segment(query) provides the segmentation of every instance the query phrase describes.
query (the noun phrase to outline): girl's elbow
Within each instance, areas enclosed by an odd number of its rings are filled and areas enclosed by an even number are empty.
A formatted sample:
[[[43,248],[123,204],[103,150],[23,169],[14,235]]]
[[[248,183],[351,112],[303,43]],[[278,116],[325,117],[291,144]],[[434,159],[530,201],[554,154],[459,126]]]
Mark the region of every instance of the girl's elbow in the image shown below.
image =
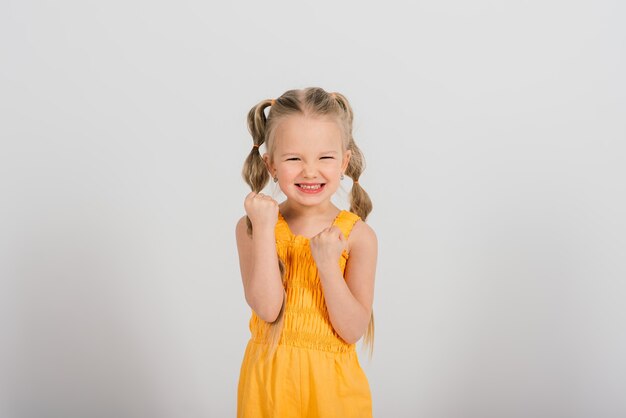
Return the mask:
[[[344,338],[342,335],[342,339],[348,344],[354,344],[360,340],[361,339],[361,335],[346,335]]]
[[[279,316],[282,309],[283,300],[281,298],[278,303],[274,302],[275,303],[249,303],[250,307],[254,310],[255,314],[262,320],[266,322],[271,323],[277,320]]]
[[[357,342],[362,338],[365,333],[365,328],[361,328],[363,329],[360,331],[356,330],[352,330],[351,334],[347,332],[342,335],[340,335],[344,341],[348,344],[353,344]]]
[[[346,338],[348,339],[344,339],[344,340],[346,343],[352,345],[350,344],[354,344],[360,339],[358,338]]]
[[[257,312],[257,316],[261,319],[266,322],[271,323],[277,320],[279,316],[282,306],[279,306],[279,307],[278,311],[275,307],[271,306],[273,307],[268,306],[263,310],[259,310],[259,312]]]

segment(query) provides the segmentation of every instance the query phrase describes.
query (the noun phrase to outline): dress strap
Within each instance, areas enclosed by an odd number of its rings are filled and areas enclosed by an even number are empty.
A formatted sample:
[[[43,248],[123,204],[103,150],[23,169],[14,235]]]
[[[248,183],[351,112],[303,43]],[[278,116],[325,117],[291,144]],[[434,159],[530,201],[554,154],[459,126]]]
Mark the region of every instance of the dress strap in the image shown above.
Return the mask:
[[[356,214],[347,210],[342,210],[336,220],[334,224],[340,228],[346,238],[348,238],[356,222],[361,218]]]
[[[279,211],[278,218],[275,227],[275,235],[277,241],[292,241],[292,235],[288,225],[282,216]]]

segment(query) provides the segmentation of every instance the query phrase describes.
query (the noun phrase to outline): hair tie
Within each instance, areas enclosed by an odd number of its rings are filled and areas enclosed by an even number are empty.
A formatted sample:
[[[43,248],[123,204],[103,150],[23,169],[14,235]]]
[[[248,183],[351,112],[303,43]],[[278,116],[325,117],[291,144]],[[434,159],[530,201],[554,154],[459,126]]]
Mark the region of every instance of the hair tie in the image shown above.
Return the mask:
[[[260,145],[256,144],[255,145],[254,143],[253,148],[259,148]]]
[[[271,99],[271,106],[274,106],[275,104],[275,99]]]
[[[336,100],[336,95],[333,91],[333,93],[330,93],[330,96],[334,99]]]
[[[358,180],[354,180],[353,183],[354,184],[358,184],[359,183]]]

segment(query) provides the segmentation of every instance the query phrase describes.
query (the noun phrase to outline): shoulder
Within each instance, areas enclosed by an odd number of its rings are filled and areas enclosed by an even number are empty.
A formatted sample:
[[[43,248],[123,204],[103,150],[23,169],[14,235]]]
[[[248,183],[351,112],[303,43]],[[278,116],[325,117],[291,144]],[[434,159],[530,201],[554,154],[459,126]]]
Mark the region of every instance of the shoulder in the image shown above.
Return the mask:
[[[238,241],[244,238],[248,237],[247,232],[247,228],[246,215],[244,215],[240,218],[239,218],[236,224],[235,231],[236,237]]]
[[[238,219],[236,225],[236,232],[238,232],[242,229],[246,227],[246,215],[244,215]]]
[[[360,218],[356,220],[356,221],[352,229],[350,236],[360,240],[377,241],[377,236],[374,230],[370,225],[365,222]]]
[[[348,239],[349,243],[350,251],[357,250],[355,251],[376,252],[378,245],[378,239],[374,229],[360,218],[358,218],[354,224]]]

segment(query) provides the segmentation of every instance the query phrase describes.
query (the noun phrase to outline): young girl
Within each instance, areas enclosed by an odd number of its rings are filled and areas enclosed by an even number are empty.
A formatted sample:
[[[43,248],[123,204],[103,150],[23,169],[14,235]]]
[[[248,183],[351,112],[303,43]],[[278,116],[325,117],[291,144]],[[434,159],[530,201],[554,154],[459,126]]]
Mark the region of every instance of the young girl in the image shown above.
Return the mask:
[[[366,418],[372,416],[372,401],[368,382],[358,360],[354,344],[363,336],[372,353],[374,325],[372,309],[377,252],[377,239],[373,229],[364,222],[372,207],[371,200],[357,181],[364,167],[363,157],[352,136],[353,111],[346,98],[338,93],[328,93],[319,87],[301,90],[289,90],[275,100],[264,100],[252,108],[248,115],[248,126],[253,138],[253,146],[244,164],[242,175],[253,191],[246,196],[244,204],[246,214],[237,223],[236,236],[245,298],[252,310],[249,326],[251,334],[242,362],[238,387],[237,417],[241,418],[316,417]],[[350,211],[338,209],[330,200],[344,178],[344,173],[354,181],[350,194]],[[287,197],[280,205],[273,198],[260,193],[271,177]],[[259,148],[264,143],[266,151],[262,157]],[[264,110],[270,106],[267,118]]]

